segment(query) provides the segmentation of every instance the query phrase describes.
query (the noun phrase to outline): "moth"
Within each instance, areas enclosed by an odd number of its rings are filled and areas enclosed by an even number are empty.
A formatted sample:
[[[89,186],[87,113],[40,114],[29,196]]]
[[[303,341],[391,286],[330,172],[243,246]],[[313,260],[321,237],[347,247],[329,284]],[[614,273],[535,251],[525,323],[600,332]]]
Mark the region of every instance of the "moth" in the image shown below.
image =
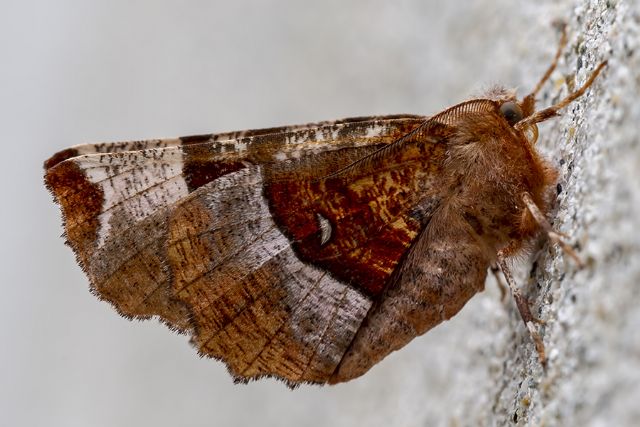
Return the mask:
[[[93,294],[111,303],[122,316],[138,319],[158,318],[173,330],[188,334],[200,354],[223,361],[238,383],[271,375],[293,386],[304,383],[340,383],[359,377],[390,353],[457,313],[473,295],[482,290],[490,267],[499,265],[544,363],[544,349],[529,308],[510,274],[507,260],[527,250],[532,239],[544,232],[575,258],[573,251],[547,221],[559,172],[536,151],[537,123],[550,119],[588,89],[607,62],[600,64],[582,86],[551,107],[535,110],[535,96],[554,70],[566,41],[565,32],[553,62],[532,92],[519,100],[514,91],[496,87],[482,98],[467,100],[430,117],[407,115],[364,117],[303,125],[166,139],[78,145],[59,152],[45,162],[45,182],[62,211],[66,239],[90,281]]]

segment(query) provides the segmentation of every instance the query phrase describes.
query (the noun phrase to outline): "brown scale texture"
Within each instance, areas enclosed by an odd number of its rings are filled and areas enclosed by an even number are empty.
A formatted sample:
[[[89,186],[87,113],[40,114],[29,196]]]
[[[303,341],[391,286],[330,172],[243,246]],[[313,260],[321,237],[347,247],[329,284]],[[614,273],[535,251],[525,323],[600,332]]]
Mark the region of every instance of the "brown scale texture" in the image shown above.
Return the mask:
[[[427,120],[417,116],[394,116],[347,119],[343,121],[171,139],[77,146],[50,159],[45,180],[62,208],[67,237],[91,281],[94,292],[126,316],[142,318],[157,316],[174,329],[189,333],[199,353],[224,361],[237,382],[272,375],[290,384],[340,382],[362,375],[383,357],[458,312],[472,296],[483,288],[487,269],[498,251],[509,245],[515,251],[538,230],[520,198],[527,191],[544,214],[549,210],[548,192],[555,180],[555,171],[540,158],[522,132],[516,131],[499,113],[500,104],[514,98],[498,92],[492,99],[473,100],[453,107]]]

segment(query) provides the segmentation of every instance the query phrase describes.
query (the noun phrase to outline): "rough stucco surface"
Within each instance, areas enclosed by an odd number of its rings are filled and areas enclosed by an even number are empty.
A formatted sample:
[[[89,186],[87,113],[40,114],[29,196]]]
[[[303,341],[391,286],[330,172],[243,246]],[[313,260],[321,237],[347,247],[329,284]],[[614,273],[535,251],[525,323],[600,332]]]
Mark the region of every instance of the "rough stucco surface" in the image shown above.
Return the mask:
[[[640,145],[637,133],[640,119],[640,8],[637,1],[572,0],[447,2],[441,1],[213,2],[196,1],[84,2],[11,1],[1,18],[2,88],[3,145],[2,192],[12,207],[0,210],[4,244],[0,247],[3,272],[0,312],[1,366],[0,417],[5,425],[194,425],[476,426],[481,425],[584,426],[633,426],[640,420]],[[455,317],[386,359],[361,379],[334,387],[301,387],[293,393],[274,380],[234,386],[220,363],[198,358],[183,338],[152,322],[130,323],[88,293],[86,281],[60,238],[59,216],[41,182],[41,162],[56,150],[80,142],[170,136],[297,123],[359,115],[409,112],[429,114],[460,101],[496,82],[529,90],[548,65],[558,41],[550,23],[557,18],[568,20],[569,45],[539,102],[543,107],[559,100],[571,84],[581,84],[599,61],[609,59],[609,65],[590,92],[555,119],[540,127],[539,147],[561,169],[561,190],[553,217],[554,227],[569,235],[587,266],[581,270],[557,248],[541,243],[536,253],[518,263],[518,282],[531,300],[535,313],[547,322],[542,333],[550,360],[546,372],[539,366],[531,341],[510,299],[502,303],[493,281]]]
[[[637,128],[640,119],[638,46],[638,9],[622,2],[591,1],[575,3],[569,23],[572,30],[570,45],[560,70],[554,77],[554,85],[542,94],[543,101],[554,102],[566,93],[566,85],[561,84],[575,73],[575,81],[578,85],[601,59],[609,59],[609,68],[596,88],[574,105],[545,132],[544,147],[561,166],[561,188],[554,223],[555,228],[571,236],[588,266],[580,270],[557,249],[545,246],[535,258],[536,263],[528,278],[523,279],[539,316],[547,322],[543,336],[550,359],[547,371],[541,369],[513,310],[510,311],[509,320],[497,329],[497,335],[505,338],[491,358],[496,364],[483,388],[474,390],[475,396],[465,397],[460,409],[458,421],[466,426],[475,424],[474,419],[463,414],[475,414],[480,424],[558,425],[636,425],[640,411],[636,404],[640,390],[640,345],[638,305],[640,296],[639,195],[638,191],[640,156]]]

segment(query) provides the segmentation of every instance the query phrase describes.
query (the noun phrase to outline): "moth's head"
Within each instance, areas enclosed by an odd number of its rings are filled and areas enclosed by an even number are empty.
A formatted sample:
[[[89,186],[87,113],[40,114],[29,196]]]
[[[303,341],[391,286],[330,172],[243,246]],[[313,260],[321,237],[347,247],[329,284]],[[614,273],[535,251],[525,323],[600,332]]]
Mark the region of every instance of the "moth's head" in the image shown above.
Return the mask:
[[[515,126],[535,113],[535,96],[532,94],[528,95],[521,99],[517,99],[516,89],[508,89],[501,87],[495,87],[486,92],[486,97],[496,103],[499,113],[509,125],[524,133],[524,135],[529,142],[533,144],[537,141],[538,133],[538,129],[536,123],[531,123],[521,128]]]
[[[520,100],[517,98],[515,90],[509,90],[497,87],[488,91],[487,96],[496,106],[500,114],[509,125],[517,132],[521,132],[530,143],[535,143],[538,135],[537,123],[542,122],[558,115],[558,111],[568,105],[579,97],[591,86],[598,75],[607,64],[606,60],[600,63],[581,87],[571,92],[564,98],[552,106],[536,111],[535,106],[535,99],[536,95],[548,80],[555,69],[562,52],[567,43],[566,23],[562,22],[557,23],[561,32],[561,39],[553,61],[532,91]]]
[[[584,84],[577,89],[571,92],[557,103],[548,107],[536,111],[535,106],[535,97],[542,86],[548,79],[556,65],[559,54],[557,54],[555,60],[532,92],[520,100],[517,99],[515,91],[502,89],[494,89],[487,94],[496,105],[500,114],[511,127],[517,132],[522,132],[528,141],[535,143],[538,135],[537,124],[544,121],[557,116],[558,111],[570,104],[585,93],[585,92],[593,83],[601,71],[607,64],[606,60],[600,63],[593,71]]]

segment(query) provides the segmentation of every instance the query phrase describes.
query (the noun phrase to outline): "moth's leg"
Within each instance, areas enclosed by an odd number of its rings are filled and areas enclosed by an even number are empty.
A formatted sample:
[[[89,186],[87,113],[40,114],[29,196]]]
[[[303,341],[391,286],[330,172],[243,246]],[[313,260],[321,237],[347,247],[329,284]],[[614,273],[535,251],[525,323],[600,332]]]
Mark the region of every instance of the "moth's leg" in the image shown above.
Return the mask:
[[[537,94],[543,86],[549,79],[551,75],[557,66],[560,57],[562,52],[566,46],[567,42],[566,23],[559,21],[558,26],[560,27],[561,35],[560,41],[554,58],[552,62],[534,88],[531,93],[524,97],[523,102],[523,110],[529,112],[528,114],[532,113],[535,109],[535,98]]]
[[[534,343],[541,365],[546,367],[546,353],[542,339],[535,327],[534,323],[543,324],[543,321],[533,316],[530,310],[527,299],[523,296],[519,289],[516,285],[512,275],[506,263],[504,255],[501,250],[497,255],[498,260],[498,264],[506,280],[522,319]]]
[[[491,265],[490,269],[495,279],[501,294],[501,301],[505,301],[506,297],[507,289],[506,285],[503,282],[500,276],[500,270],[496,263],[496,265]]]
[[[586,82],[579,88],[565,97],[565,98],[556,104],[538,111],[537,111],[514,125],[515,129],[519,130],[523,130],[534,124],[547,120],[558,115],[558,111],[566,106],[584,94],[584,93],[593,83],[603,68],[607,65],[607,61],[603,61],[592,73]]]
[[[531,213],[534,219],[545,232],[552,241],[560,246],[562,250],[574,259],[579,267],[583,267],[584,264],[580,258],[570,245],[565,242],[562,238],[563,237],[567,238],[567,236],[561,233],[554,231],[542,212],[539,209],[531,197],[529,193],[523,193],[522,199],[530,213]]]
[[[559,22],[558,25],[560,27],[561,35],[560,41],[554,58],[552,62],[540,80],[537,84],[532,92],[527,96],[534,98],[537,93],[539,92],[542,87],[547,81],[557,66],[560,57],[562,52],[567,45],[567,41],[566,22]]]

